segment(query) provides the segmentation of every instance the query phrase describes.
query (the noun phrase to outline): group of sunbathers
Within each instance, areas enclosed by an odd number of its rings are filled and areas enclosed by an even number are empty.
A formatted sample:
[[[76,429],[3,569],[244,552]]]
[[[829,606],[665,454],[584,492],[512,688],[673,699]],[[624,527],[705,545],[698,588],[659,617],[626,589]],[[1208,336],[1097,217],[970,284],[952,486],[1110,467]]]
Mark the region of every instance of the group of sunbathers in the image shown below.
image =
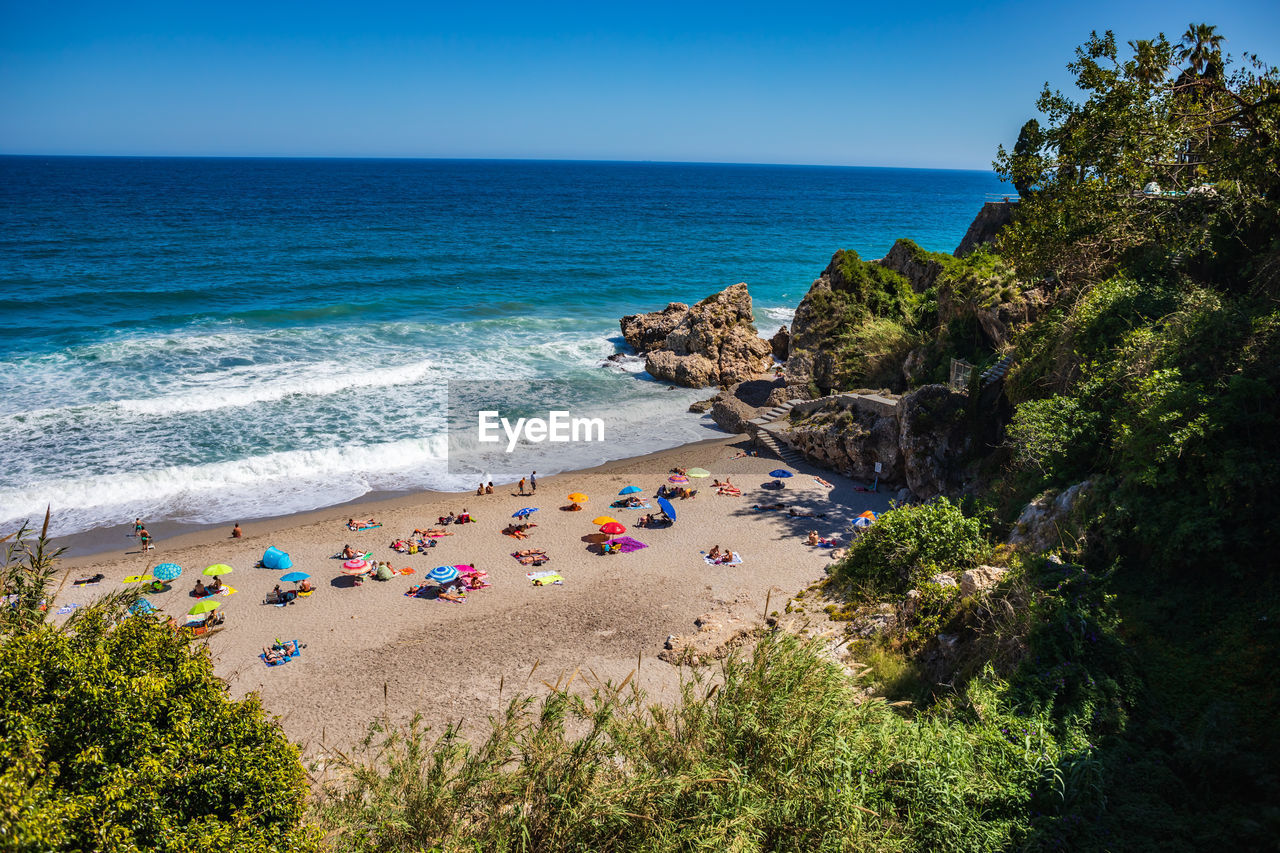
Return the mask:
[[[665,485],[660,487],[657,493],[659,497],[677,497],[682,499],[686,499],[696,497],[698,490],[683,486],[679,487],[670,487]]]
[[[514,552],[511,555],[524,565],[543,565],[549,558],[545,550],[539,549],[526,549]]]
[[[717,479],[713,481],[713,485],[717,490],[717,495],[728,496],[733,496],[742,497],[742,492],[738,487],[731,483],[730,479],[727,477],[723,482]]]
[[[833,547],[839,543],[836,537],[820,537],[816,530],[810,530],[807,539],[807,544],[811,546],[828,547]]]
[[[734,555],[731,549],[721,549],[720,545],[716,545],[708,552],[707,557],[714,562],[720,564],[724,564],[731,563]]]
[[[476,493],[477,496],[481,496],[494,493],[494,486],[492,482],[486,484],[482,482],[478,487]]]
[[[506,535],[519,539],[524,539],[529,537],[529,529],[538,526],[534,523],[524,522],[517,524],[513,523],[508,525],[502,532]]]
[[[201,598],[222,592],[224,587],[219,578],[215,576],[211,580],[207,586],[199,579],[196,580],[195,586],[192,595],[196,597]]]
[[[459,524],[473,523],[475,520],[471,517],[466,508],[463,508],[462,513],[455,515],[451,510],[447,516],[438,517],[438,523],[442,525]]]
[[[381,523],[372,518],[367,521],[356,522],[352,517],[347,523],[348,529],[355,531],[380,527]]]
[[[299,653],[300,647],[296,640],[282,642],[278,640],[272,647],[263,647],[263,657],[267,664],[272,665],[280,663]]]
[[[405,594],[407,596],[416,596],[435,589],[437,598],[458,603],[465,601],[466,592],[480,590],[490,587],[491,583],[487,581],[487,572],[475,570],[473,566],[471,571],[460,573],[456,579],[444,584],[424,583],[411,586]]]
[[[633,494],[613,502],[612,507],[617,508],[641,508],[645,506],[643,499]]]
[[[437,543],[434,538],[424,538],[420,535],[422,531],[415,530],[412,536],[395,540],[391,543],[390,547],[397,552],[407,554],[412,554],[430,547],[435,547]]]

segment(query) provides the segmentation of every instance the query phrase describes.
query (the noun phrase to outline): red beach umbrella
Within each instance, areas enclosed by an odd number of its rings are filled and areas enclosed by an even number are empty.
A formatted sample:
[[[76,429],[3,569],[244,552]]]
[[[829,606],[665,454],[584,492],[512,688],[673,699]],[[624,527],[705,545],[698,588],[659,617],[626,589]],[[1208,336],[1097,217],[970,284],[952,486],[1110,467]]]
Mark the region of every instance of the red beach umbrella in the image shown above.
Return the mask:
[[[619,535],[626,532],[626,527],[618,522],[612,522],[604,524],[600,528],[600,532],[611,535]]]

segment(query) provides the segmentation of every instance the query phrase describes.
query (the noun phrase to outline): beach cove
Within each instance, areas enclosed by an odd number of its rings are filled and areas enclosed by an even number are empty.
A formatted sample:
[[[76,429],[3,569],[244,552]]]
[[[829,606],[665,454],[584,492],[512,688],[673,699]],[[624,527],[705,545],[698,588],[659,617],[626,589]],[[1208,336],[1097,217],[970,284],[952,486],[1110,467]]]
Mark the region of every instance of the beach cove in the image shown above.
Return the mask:
[[[655,701],[673,701],[679,693],[680,669],[658,658],[668,636],[696,634],[695,618],[709,613],[750,626],[762,624],[768,611],[781,611],[792,595],[824,576],[832,552],[803,543],[808,530],[839,534],[860,511],[887,509],[889,496],[856,491],[854,482],[808,466],[800,467],[782,491],[761,488],[779,462],[766,456],[741,457],[742,437],[726,437],[539,480],[537,496],[519,497],[513,484],[497,485],[492,496],[430,494],[368,502],[244,525],[244,538],[232,540],[229,527],[165,539],[144,555],[135,543],[111,552],[65,560],[51,611],[72,602],[83,606],[160,562],[176,562],[185,569],[168,591],[146,596],[163,613],[182,621],[195,600],[188,594],[205,566],[224,562],[235,570],[222,580],[237,591],[221,600],[226,624],[207,638],[215,667],[236,697],[255,691],[289,736],[314,757],[358,743],[375,717],[402,724],[419,712],[433,727],[463,720],[469,736],[484,736],[488,716],[519,691],[540,691],[570,676],[620,682],[631,674]],[[673,468],[705,467],[714,477],[695,481],[696,498],[674,501],[679,520],[667,528],[634,527],[637,518],[655,510],[609,508],[624,486],[639,485],[648,502]],[[492,587],[468,593],[465,604],[406,597],[404,593],[436,565],[470,564],[487,573]],[[294,570],[309,573],[317,592],[282,608],[263,603],[284,572],[253,567],[270,545],[290,553]],[[347,543],[414,574],[355,586],[334,557]],[[391,551],[390,541],[465,508],[477,523],[450,527],[438,546],[411,556]],[[591,520],[602,514],[617,518],[647,549],[603,557],[586,538],[597,531]],[[545,549],[563,584],[535,588],[511,552],[530,547]],[[306,644],[286,666],[267,667],[257,655],[278,638]],[[538,506],[530,539],[520,541],[500,533],[515,511]],[[708,566],[701,553],[718,544],[741,554],[742,565]],[[753,510],[751,505],[781,502],[828,518],[792,518],[787,512]],[[719,496],[709,483],[727,477],[742,489],[742,497]],[[378,529],[350,532],[345,522],[351,517],[381,521]],[[562,511],[572,491],[590,496],[582,512]],[[73,587],[72,579],[103,573],[98,586]],[[833,481],[829,490],[814,475]]]

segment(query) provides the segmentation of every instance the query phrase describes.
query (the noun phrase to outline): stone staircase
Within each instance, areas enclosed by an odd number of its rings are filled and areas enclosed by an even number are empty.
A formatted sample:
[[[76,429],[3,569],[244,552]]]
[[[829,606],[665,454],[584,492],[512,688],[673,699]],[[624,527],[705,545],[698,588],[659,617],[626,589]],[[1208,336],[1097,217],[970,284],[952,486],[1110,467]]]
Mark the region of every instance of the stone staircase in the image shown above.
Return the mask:
[[[1014,353],[1010,352],[980,375],[981,384],[984,388],[1003,379],[1014,359]]]
[[[749,422],[752,426],[751,432],[758,443],[784,462],[793,467],[803,460],[803,456],[778,437],[774,425],[783,420],[800,400],[791,400],[773,408]]]

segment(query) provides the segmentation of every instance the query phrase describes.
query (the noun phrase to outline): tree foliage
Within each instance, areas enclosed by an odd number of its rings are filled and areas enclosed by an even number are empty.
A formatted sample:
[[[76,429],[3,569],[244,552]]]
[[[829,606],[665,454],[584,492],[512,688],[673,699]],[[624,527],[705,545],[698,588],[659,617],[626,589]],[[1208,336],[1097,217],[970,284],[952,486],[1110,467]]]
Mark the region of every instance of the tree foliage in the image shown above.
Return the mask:
[[[233,702],[213,669],[207,650],[153,616],[126,616],[131,596],[118,594],[80,612],[61,629],[47,622],[39,603],[47,598],[54,554],[44,534],[30,544],[25,532],[13,537],[2,574],[6,588],[18,596],[0,623],[0,850],[189,851],[205,850],[304,851],[315,848],[312,831],[300,827],[307,787],[296,750],[253,698]]]
[[[902,594],[912,585],[925,579],[924,574],[942,564],[957,567],[969,566],[985,545],[981,521],[966,516],[957,505],[942,497],[925,504],[901,506],[882,514],[877,522],[854,541],[836,570],[837,577],[871,590],[893,594]]]

